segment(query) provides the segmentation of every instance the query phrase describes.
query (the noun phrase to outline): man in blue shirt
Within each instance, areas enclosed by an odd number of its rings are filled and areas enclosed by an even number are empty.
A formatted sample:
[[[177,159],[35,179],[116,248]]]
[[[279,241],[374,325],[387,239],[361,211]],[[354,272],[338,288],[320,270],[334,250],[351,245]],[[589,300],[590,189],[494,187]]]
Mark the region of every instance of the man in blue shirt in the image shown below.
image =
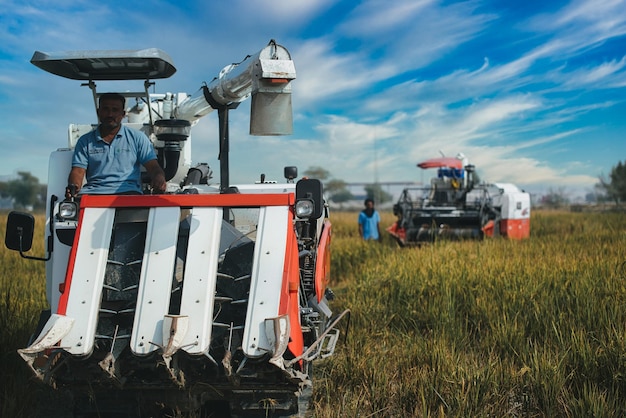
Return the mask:
[[[80,137],[75,147],[66,193],[66,197],[74,196],[80,191],[84,194],[142,194],[141,175],[141,165],[143,165],[150,176],[153,192],[158,193],[166,192],[166,182],[164,173],[158,162],[152,143],[146,135],[141,132],[123,126],[121,122],[125,115],[125,97],[116,93],[105,93],[100,96],[97,113],[100,123],[97,129]],[[83,187],[83,181],[86,176],[86,183]]]
[[[359,227],[359,233],[362,238],[366,240],[372,240],[381,241],[382,237],[379,226],[380,219],[379,213],[374,208],[374,200],[368,197],[365,201],[365,209],[359,213],[358,221]]]

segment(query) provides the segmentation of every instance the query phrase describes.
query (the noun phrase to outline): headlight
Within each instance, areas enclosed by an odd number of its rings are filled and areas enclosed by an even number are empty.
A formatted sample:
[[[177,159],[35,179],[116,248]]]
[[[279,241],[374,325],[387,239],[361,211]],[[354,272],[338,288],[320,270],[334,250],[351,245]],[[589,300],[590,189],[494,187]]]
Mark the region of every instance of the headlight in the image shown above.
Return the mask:
[[[78,208],[76,202],[61,202],[59,206],[59,215],[62,219],[67,220],[72,220],[77,218]]]
[[[296,202],[295,208],[296,212],[296,216],[300,218],[309,218],[313,214],[315,206],[313,201],[308,199],[304,199]]]

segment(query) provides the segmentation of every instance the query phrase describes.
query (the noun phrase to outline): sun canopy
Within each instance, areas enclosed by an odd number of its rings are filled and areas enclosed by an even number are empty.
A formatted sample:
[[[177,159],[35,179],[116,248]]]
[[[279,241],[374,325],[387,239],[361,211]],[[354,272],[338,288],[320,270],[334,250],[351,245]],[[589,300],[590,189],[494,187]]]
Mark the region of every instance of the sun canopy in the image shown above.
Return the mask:
[[[36,51],[31,60],[32,64],[50,73],[74,80],[137,80],[160,79],[169,77],[177,71],[168,53],[156,48],[139,50],[118,50],[72,51],[53,53],[48,53]]]
[[[435,168],[439,168],[443,167],[452,168],[462,169],[463,165],[462,160],[452,157],[441,157],[437,158],[434,158],[426,160],[417,164],[417,166],[423,169]]]

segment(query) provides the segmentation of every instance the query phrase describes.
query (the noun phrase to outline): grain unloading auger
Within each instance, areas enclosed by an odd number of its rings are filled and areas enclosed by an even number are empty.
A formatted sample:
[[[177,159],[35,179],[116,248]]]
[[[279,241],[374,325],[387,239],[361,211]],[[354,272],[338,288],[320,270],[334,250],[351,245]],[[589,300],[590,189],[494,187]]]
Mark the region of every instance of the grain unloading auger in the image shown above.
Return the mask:
[[[71,393],[73,401],[72,416],[155,416],[181,411],[214,416],[219,409],[228,416],[288,416],[304,409],[303,394],[312,390],[311,367],[312,361],[332,355],[339,337],[339,321],[349,316],[349,310],[334,315],[329,306],[331,224],[319,179],[297,179],[297,167],[285,167],[285,183],[258,181],[251,184],[230,184],[228,173],[228,112],[252,95],[250,132],[254,135],[291,134],[291,82],[295,77],[295,67],[286,49],[272,41],[264,49],[240,63],[227,66],[212,83],[202,86],[199,95],[149,93],[155,79],[170,77],[176,70],[169,56],[157,49],[133,51],[82,51],[53,54],[35,53],[31,62],[46,71],[67,78],[86,81],[96,103],[99,95],[95,81],[120,80],[144,80],[144,91],[122,93],[136,102],[127,112],[129,125],[144,132],[151,138],[168,182],[167,194],[151,195],[145,178],[146,195],[85,195],[77,199],[63,199],[75,140],[96,125],[69,125],[69,147],[52,152],[49,167],[46,233],[47,258],[24,255],[31,247],[35,220],[30,214],[13,212],[8,217],[6,245],[23,256],[46,261],[48,310],[42,312],[40,323],[29,345],[18,352],[40,380]],[[219,111],[220,185],[211,185],[211,169],[205,164],[191,165],[191,127],[214,108]]]
[[[523,239],[528,237],[530,232],[530,195],[511,184],[497,183],[491,184],[475,183],[475,169],[473,165],[467,164],[467,160],[462,156],[458,158],[445,157],[429,159],[418,164],[421,169],[437,168],[437,176],[431,179],[430,185],[426,187],[408,187],[403,190],[399,199],[392,209],[398,220],[386,229],[401,246],[411,246],[434,241],[438,239],[481,239],[485,237],[501,236],[513,239]]]

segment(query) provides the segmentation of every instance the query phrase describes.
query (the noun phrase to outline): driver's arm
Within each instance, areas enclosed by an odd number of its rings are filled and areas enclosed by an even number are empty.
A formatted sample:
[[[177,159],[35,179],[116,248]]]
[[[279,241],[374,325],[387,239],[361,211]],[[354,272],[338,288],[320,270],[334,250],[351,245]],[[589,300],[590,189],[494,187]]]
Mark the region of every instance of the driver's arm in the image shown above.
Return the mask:
[[[166,190],[166,182],[164,172],[158,163],[156,159],[154,160],[150,160],[143,165],[150,176],[153,193],[164,193]]]
[[[78,192],[81,188],[85,177],[86,169],[79,167],[72,167],[72,168],[68,177],[68,186],[65,191],[65,197],[68,198],[75,197]],[[74,190],[71,190],[70,187],[71,185],[75,186]]]

